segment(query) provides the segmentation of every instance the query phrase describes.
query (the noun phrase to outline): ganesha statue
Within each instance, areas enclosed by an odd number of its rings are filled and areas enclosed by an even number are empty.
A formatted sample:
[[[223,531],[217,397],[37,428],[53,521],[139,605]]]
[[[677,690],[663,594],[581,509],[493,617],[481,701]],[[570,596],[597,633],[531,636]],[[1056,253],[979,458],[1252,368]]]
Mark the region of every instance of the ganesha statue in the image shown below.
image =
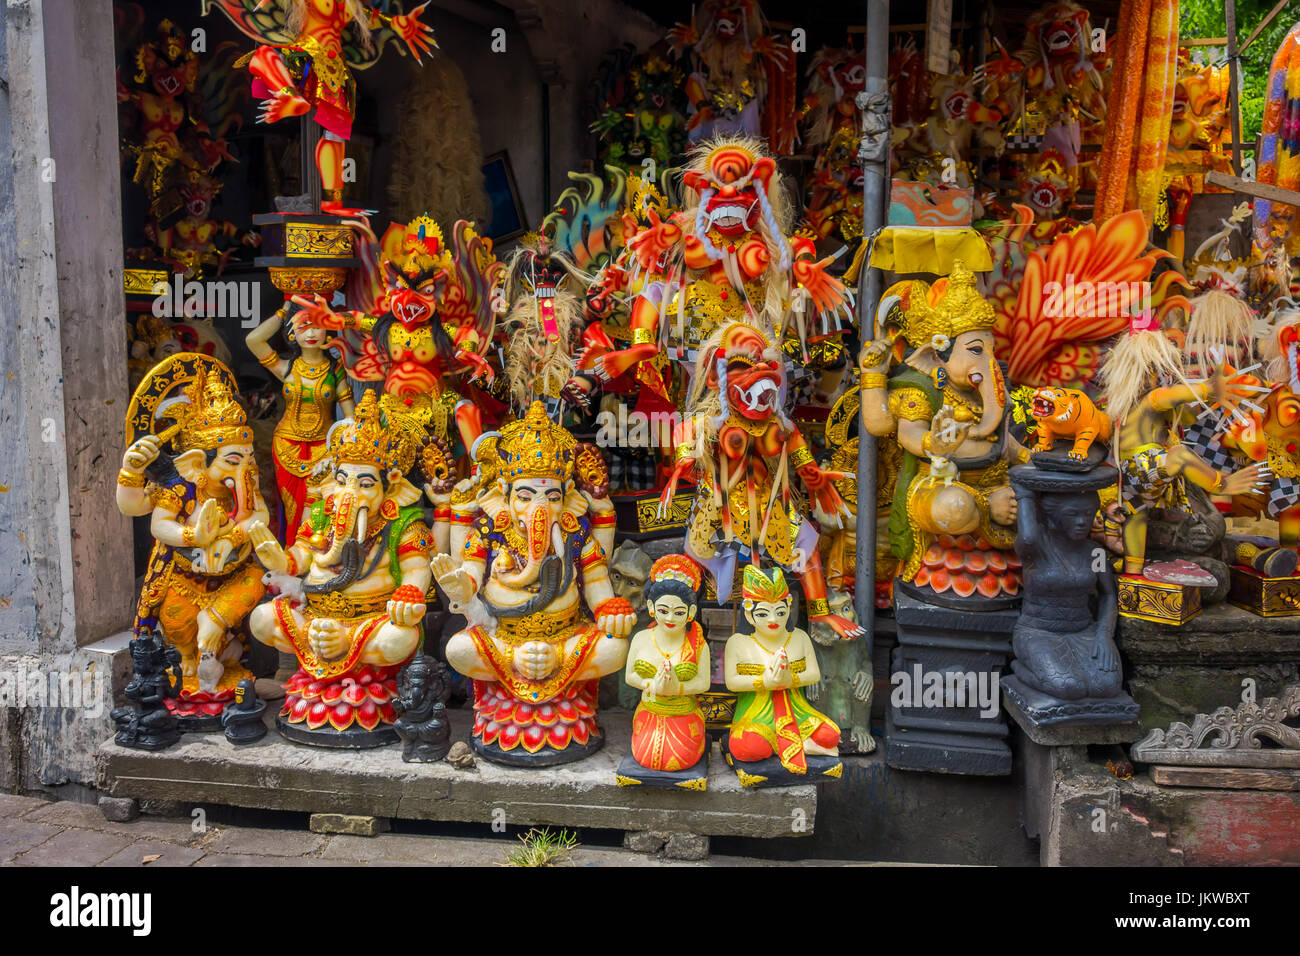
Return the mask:
[[[182,686],[178,695],[166,702],[187,732],[219,730],[222,710],[233,699],[239,681],[253,676],[240,662],[245,646],[236,632],[265,592],[261,570],[252,559],[251,527],[268,520],[268,510],[260,492],[251,429],[235,394],[233,375],[219,361],[194,353],[179,353],[164,360],[146,376],[134,394],[127,416],[127,447],[116,484],[118,510],[129,516],[150,515],[154,541],[133,626],[137,635],[156,628],[180,654]]]
[[[264,522],[254,522],[249,532],[259,561],[281,581],[281,595],[254,610],[249,625],[256,640],[296,656],[300,667],[285,684],[286,697],[276,725],[285,738],[316,746],[358,748],[380,746],[397,740],[393,700],[398,693],[397,674],[420,646],[430,577],[429,560],[434,541],[418,504],[422,493],[405,478],[420,450],[423,434],[417,423],[382,414],[374,392],[367,390],[352,419],[341,421],[329,431],[326,458],[329,470],[321,486],[321,497],[288,551],[281,546]]]
[[[574,437],[550,421],[541,402],[533,402],[525,417],[482,439],[475,455],[481,460],[494,457],[496,480],[480,489],[477,515],[459,560],[443,553],[433,559],[432,570],[455,612],[465,614],[470,626],[450,637],[444,653],[451,666],[474,681],[476,716],[472,741],[476,751],[495,763],[534,767],[569,763],[598,750],[605,740],[596,718],[599,678],[622,668],[637,615],[630,602],[613,594],[605,549],[599,544],[589,513],[593,502],[577,487],[578,451]]]
[[[903,450],[888,527],[892,555],[899,560],[898,584],[922,600],[951,607],[1013,605],[1019,596],[1019,564],[1013,549],[1016,531],[1016,498],[1008,477],[1009,465],[1027,462],[1029,453],[1009,432],[1006,420],[1008,397],[1002,371],[994,355],[994,310],[976,289],[974,275],[958,260],[951,275],[931,286],[916,281],[903,288],[901,331],[869,344],[862,354],[861,399],[862,425],[874,436],[891,439]],[[901,363],[894,365],[895,335],[900,335],[905,346]]]

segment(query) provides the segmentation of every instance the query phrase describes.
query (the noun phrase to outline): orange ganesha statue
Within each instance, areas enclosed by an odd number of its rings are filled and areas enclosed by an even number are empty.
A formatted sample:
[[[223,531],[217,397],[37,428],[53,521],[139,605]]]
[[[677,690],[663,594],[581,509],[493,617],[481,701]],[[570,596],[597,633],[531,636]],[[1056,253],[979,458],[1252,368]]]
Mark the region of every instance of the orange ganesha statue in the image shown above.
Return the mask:
[[[453,668],[474,681],[476,718],[472,741],[476,751],[493,762],[519,766],[550,766],[580,759],[602,747],[604,737],[596,719],[598,679],[623,667],[636,614],[628,601],[613,594],[606,554],[587,515],[592,503],[576,485],[576,441],[567,431],[551,423],[541,402],[534,402],[525,417],[503,427],[499,435],[485,435],[477,457],[494,452],[497,481],[480,491],[480,511],[459,558],[439,553],[431,567],[454,612],[465,614],[470,626],[450,637],[445,656]]]
[[[239,663],[245,646],[236,632],[265,593],[261,570],[252,559],[251,526],[268,520],[267,507],[259,491],[252,432],[236,398],[230,371],[217,360],[193,353],[179,353],[162,361],[146,376],[133,397],[127,419],[127,447],[117,481],[116,499],[120,512],[132,516],[150,515],[154,541],[135,617],[136,634],[156,627],[180,653],[183,684],[179,696],[166,702],[188,732],[219,730],[222,710],[234,697],[238,682],[253,675]],[[172,424],[161,430],[151,426],[170,420]],[[163,449],[171,441],[175,454]]]

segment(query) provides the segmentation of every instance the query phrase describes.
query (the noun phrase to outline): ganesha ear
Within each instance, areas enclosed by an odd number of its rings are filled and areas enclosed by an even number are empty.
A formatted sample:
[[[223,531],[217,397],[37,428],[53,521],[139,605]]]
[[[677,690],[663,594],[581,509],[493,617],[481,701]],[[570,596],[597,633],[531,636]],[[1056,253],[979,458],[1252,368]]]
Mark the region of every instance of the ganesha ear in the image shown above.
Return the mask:
[[[924,374],[929,375],[943,363],[931,346],[927,344],[914,350],[904,361],[908,365]]]
[[[414,504],[420,500],[422,492],[414,486],[404,477],[399,477],[389,481],[386,499],[392,501],[400,507],[406,507]]]
[[[200,449],[191,449],[175,457],[173,463],[178,473],[188,482],[196,484],[205,476],[207,464],[205,452]]]

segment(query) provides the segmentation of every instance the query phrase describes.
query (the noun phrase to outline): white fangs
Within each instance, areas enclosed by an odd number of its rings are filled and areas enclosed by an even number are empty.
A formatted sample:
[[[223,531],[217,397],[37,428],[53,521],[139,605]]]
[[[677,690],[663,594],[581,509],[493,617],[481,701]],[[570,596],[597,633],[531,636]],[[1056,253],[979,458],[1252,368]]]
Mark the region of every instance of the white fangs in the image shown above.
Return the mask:
[[[727,205],[714,208],[709,213],[709,226],[717,225],[724,228],[731,228],[743,225],[747,218],[748,210],[742,205]]]
[[[749,389],[738,388],[737,392],[742,401],[749,407],[755,410],[762,410],[766,408],[774,408],[779,392],[775,384],[769,379],[761,379]]]

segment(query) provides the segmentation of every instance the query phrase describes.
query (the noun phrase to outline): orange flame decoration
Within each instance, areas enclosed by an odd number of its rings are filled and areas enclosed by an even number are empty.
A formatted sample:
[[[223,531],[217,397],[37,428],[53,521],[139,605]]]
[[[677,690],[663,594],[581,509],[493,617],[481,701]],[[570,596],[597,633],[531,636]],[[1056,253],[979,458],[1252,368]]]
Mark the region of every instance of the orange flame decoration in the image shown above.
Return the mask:
[[[1173,287],[1184,280],[1176,271],[1165,272],[1151,287],[1149,303],[1140,301],[1125,309],[1111,309],[1112,300],[1089,293],[1086,300],[1080,295],[1083,289],[1109,289],[1147,281],[1162,252],[1141,253],[1147,244],[1147,228],[1140,211],[1132,210],[1114,218],[1099,228],[1091,222],[1067,234],[1050,223],[1035,223],[1028,207],[1015,205],[1017,218],[1004,234],[990,237],[995,268],[983,281],[999,317],[994,330],[998,359],[1007,361],[1010,380],[1017,385],[1085,387],[1100,369],[1102,347],[1106,340],[1128,328],[1130,318],[1149,304],[1157,322],[1175,308],[1190,309],[1190,302]],[[1058,290],[1074,289],[1073,297]]]

